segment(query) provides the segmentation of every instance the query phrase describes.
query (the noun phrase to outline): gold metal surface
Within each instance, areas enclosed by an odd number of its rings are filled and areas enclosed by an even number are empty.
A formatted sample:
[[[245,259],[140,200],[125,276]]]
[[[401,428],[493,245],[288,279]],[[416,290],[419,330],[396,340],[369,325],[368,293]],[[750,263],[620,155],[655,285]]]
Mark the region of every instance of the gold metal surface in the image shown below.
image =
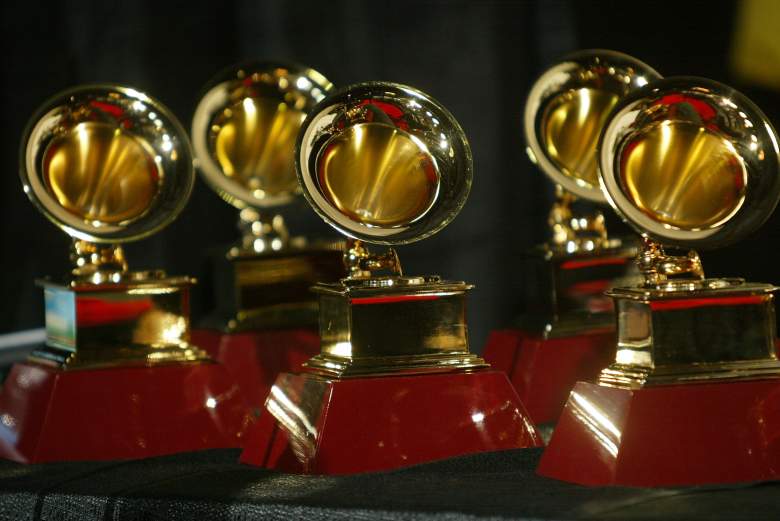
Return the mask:
[[[534,83],[527,97],[524,113],[524,129],[529,157],[553,182],[580,198],[597,203],[605,203],[606,199],[600,188],[596,151],[600,135],[608,115],[618,101],[659,78],[659,74],[649,66],[636,58],[618,52],[602,49],[590,49],[576,52],[566,56],[545,70]]]
[[[565,175],[583,181],[592,187],[598,187],[598,169],[596,157],[596,148],[599,136],[608,115],[620,98],[616,93],[584,87],[564,92],[554,97],[547,106],[542,117],[542,134],[543,144],[549,157]]]
[[[40,283],[45,288],[47,346],[33,352],[30,357],[32,361],[53,365],[63,369],[89,369],[101,367],[144,366],[174,363],[211,361],[205,352],[189,343],[190,328],[189,317],[189,288],[195,282],[188,278],[168,278],[152,275],[136,282],[70,285],[65,286],[45,281]]]
[[[780,375],[780,363],[777,359],[775,344],[776,333],[775,328],[774,293],[778,288],[768,284],[746,283],[740,279],[705,279],[684,290],[679,287],[641,288],[619,288],[608,293],[615,299],[618,318],[618,342],[615,362],[601,373],[599,382],[606,385],[633,388],[645,386],[776,377]]]
[[[444,372],[470,370],[486,367],[484,360],[469,352],[465,314],[465,292],[472,287],[461,282],[442,282],[435,278],[384,277],[360,281],[354,280],[346,284],[319,284],[313,288],[320,296],[320,319],[321,353],[304,364],[307,370],[330,377],[342,378],[371,375]]]
[[[622,186],[632,202],[650,217],[661,223],[688,230],[704,229],[718,226],[737,212],[744,202],[747,183],[747,172],[741,158],[730,141],[706,128],[689,122],[666,121],[646,129],[628,145],[622,159]]]
[[[407,133],[392,126],[379,123],[365,123],[352,126],[332,139],[325,147],[317,163],[320,187],[324,196],[343,213],[357,222],[370,225],[388,227],[408,224],[420,218],[429,210],[438,193],[439,175],[435,161],[422,142]]]
[[[689,251],[687,255],[681,256],[667,255],[661,245],[645,237],[637,261],[640,271],[644,277],[644,287],[659,288],[663,286],[669,288],[682,288],[687,287],[691,284],[705,279],[703,267],[698,253],[693,250]],[[683,275],[685,279],[670,280],[669,277],[677,277]]]
[[[143,142],[115,125],[96,122],[83,122],[63,133],[51,141],[45,153],[44,179],[48,188],[64,208],[85,220],[116,223],[133,219],[147,211],[157,193],[161,175],[155,163],[153,151]]]
[[[260,198],[265,195],[274,196],[287,192],[294,192],[298,187],[294,163],[294,147],[298,132],[306,114],[275,99],[247,97],[223,110],[213,123],[210,130],[213,152],[225,176],[236,181]]]
[[[191,135],[200,173],[211,188],[229,203],[240,209],[250,208],[256,210],[277,207],[291,203],[301,193],[296,179],[294,153],[297,135],[305,116],[333,86],[320,72],[292,63],[268,61],[239,63],[223,70],[209,81],[193,115]],[[275,215],[259,215],[261,225],[270,222]]]
[[[368,279],[372,277],[374,271],[388,270],[392,275],[403,276],[403,271],[396,251],[392,248],[388,248],[384,254],[379,254],[371,253],[362,241],[352,239],[348,239],[344,253],[344,262],[345,266],[348,271],[348,278],[353,279]]]
[[[349,275],[338,283],[319,283],[313,288],[319,298],[321,353],[304,364],[305,370],[330,378],[468,371],[488,367],[481,358],[469,352],[466,320],[465,293],[472,287],[462,282],[442,282],[436,277],[403,277],[399,259],[392,247],[382,254],[371,254],[362,242],[392,245],[423,239],[445,226],[460,210],[470,189],[472,170],[470,150],[460,126],[444,108],[418,90],[400,85],[376,82],[355,85],[329,96],[306,120],[298,145],[297,172],[307,199],[324,220],[351,238],[343,256]]]
[[[551,208],[548,218],[548,224],[552,232],[549,246],[553,249],[572,254],[576,252],[597,250],[614,246],[615,241],[611,244],[608,237],[604,216],[600,211],[589,215],[580,214],[575,216],[571,206],[576,199],[574,195],[567,192],[560,186],[556,186],[556,199]]]
[[[470,147],[463,131],[450,113],[426,94],[408,86],[384,82],[368,82],[349,86],[329,95],[305,120],[297,145],[296,166],[303,193],[314,210],[329,224],[347,236],[371,243],[392,246],[418,241],[436,233],[450,222],[463,207],[471,187],[473,168]]]
[[[259,255],[246,252],[226,256],[215,264],[215,284],[217,291],[214,313],[206,319],[204,326],[231,332],[262,329],[316,327],[318,320],[317,297],[309,289],[318,282],[339,280],[346,275],[343,259],[343,243],[339,241],[329,242],[318,242],[299,249],[293,248]]]
[[[699,255],[690,247],[713,247],[732,242],[758,227],[771,213],[780,197],[777,138],[769,122],[751,102],[731,88],[701,78],[672,78],[659,81],[641,95],[617,104],[604,128],[600,148],[601,181],[612,207],[645,237],[637,263],[646,281],[639,286],[614,289],[606,293],[614,299],[618,320],[618,340],[615,362],[600,374],[600,384],[634,389],[646,386],[780,377],[780,363],[777,358],[774,294],[779,288],[769,284],[747,283],[741,279],[706,279]],[[688,250],[687,254],[666,254],[665,246]]]
[[[135,240],[159,231],[176,217],[190,196],[193,180],[192,158],[186,133],[163,105],[134,89],[109,84],[76,87],[46,102],[33,117],[23,139],[22,180],[26,194],[41,211],[73,238],[70,258],[74,268],[63,283],[43,281],[46,309],[47,346],[30,354],[30,360],[67,369],[79,369],[210,361],[206,353],[189,344],[189,288],[195,281],[186,277],[166,277],[163,271],[130,271],[120,243]]]
[[[38,209],[71,237],[97,244],[115,244],[140,239],[155,233],[174,220],[186,203],[193,185],[194,178],[191,152],[186,134],[165,106],[135,89],[113,85],[86,85],[67,90],[43,104],[32,117],[22,139],[20,175],[26,194]]]
[[[768,219],[780,198],[780,165],[777,133],[765,115],[747,98],[732,88],[704,78],[680,77],[659,80],[640,93],[619,102],[605,126],[600,144],[599,160],[602,186],[610,204],[621,217],[643,235],[661,244],[684,249],[717,248],[731,243],[753,232]]]

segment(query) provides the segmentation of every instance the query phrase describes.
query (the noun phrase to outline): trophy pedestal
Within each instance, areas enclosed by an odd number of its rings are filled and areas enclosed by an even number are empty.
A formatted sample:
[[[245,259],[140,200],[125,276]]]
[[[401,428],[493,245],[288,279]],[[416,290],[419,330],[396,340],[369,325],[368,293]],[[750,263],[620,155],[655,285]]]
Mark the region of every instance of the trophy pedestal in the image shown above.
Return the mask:
[[[577,382],[594,380],[602,369],[615,358],[615,331],[611,328],[593,330],[582,334],[563,337],[546,338],[542,335],[518,329],[497,330],[491,333],[482,355],[494,369],[505,371],[536,426],[556,422],[562,411],[571,389]]]
[[[581,382],[576,385],[540,462],[538,473],[544,476],[585,485],[656,486],[673,486],[767,480],[780,478],[780,377],[766,380],[674,385],[635,389],[614,388],[598,384]]]
[[[579,382],[574,388],[538,468],[540,475],[587,485],[672,486],[764,480],[780,477],[780,364],[775,353],[774,285],[746,283],[740,279],[705,279],[654,288],[619,288],[611,291],[618,316],[618,338],[615,362],[601,372],[597,383]]]
[[[319,352],[320,341],[318,333],[305,329],[251,331],[224,333],[214,330],[200,329],[192,332],[193,343],[202,347],[214,359],[225,367],[238,386],[246,401],[255,413],[259,413],[277,376],[282,373],[299,371],[304,363]]]
[[[234,248],[215,261],[216,284],[219,291],[214,315],[205,321],[204,327],[193,331],[193,342],[201,347],[214,359],[224,365],[237,382],[244,397],[255,413],[259,412],[272,385],[280,373],[298,371],[304,362],[319,353],[320,340],[316,330],[318,319],[317,297],[309,289],[319,281],[337,280],[345,275],[341,243],[335,242],[257,253]]]
[[[135,459],[196,450],[239,447],[248,421],[245,404],[224,368],[215,363],[184,363],[150,367],[115,368],[72,370],[55,368],[33,363],[20,363],[13,366],[0,395],[0,457],[23,463],[37,463],[57,461]]]
[[[270,414],[264,414],[249,430],[241,462],[292,473],[325,474],[348,474],[392,469],[470,453],[541,446],[541,440],[505,375],[497,371],[482,369],[469,373],[427,374],[407,376],[366,377],[335,380],[312,374],[281,374],[265,404]]]
[[[442,282],[435,278],[390,277],[319,285],[321,353],[305,363],[302,374],[281,374],[272,388],[264,406],[267,411],[249,431],[241,462],[290,472],[320,474],[344,474],[391,469],[474,452],[541,446],[542,441],[505,374],[489,369],[485,361],[468,351],[465,315],[465,292],[471,287],[461,282]]]
[[[14,365],[0,395],[0,457],[27,463],[74,460],[107,460],[141,458],[186,451],[240,446],[243,432],[249,421],[245,403],[237,386],[224,367],[213,362],[207,354],[189,341],[189,291],[193,279],[141,272],[127,274],[121,282],[96,284],[77,282],[62,284],[43,281],[46,312],[46,345],[30,354],[27,362]]]
[[[636,247],[629,241],[613,239],[596,250],[567,253],[545,246],[536,247],[527,258],[524,267],[529,276],[526,286],[533,298],[528,315],[524,316],[520,324],[512,328],[492,332],[483,351],[483,357],[493,367],[506,372],[536,425],[553,424],[560,414],[572,388],[578,380],[594,380],[602,369],[611,363],[615,355],[615,321],[612,300],[603,293],[616,284],[632,283],[637,280],[638,274],[633,258],[636,254]]]

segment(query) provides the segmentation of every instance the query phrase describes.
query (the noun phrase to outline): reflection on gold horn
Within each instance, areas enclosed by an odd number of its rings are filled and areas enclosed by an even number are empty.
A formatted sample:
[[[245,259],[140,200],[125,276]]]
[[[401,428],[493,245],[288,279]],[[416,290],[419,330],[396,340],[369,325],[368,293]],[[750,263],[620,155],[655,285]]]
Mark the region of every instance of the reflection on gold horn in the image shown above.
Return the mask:
[[[87,221],[98,221],[114,224],[139,217],[147,210],[158,191],[160,174],[154,160],[154,155],[145,143],[127,133],[114,125],[96,122],[82,122],[53,139],[45,152],[44,177],[48,190],[64,208]]]

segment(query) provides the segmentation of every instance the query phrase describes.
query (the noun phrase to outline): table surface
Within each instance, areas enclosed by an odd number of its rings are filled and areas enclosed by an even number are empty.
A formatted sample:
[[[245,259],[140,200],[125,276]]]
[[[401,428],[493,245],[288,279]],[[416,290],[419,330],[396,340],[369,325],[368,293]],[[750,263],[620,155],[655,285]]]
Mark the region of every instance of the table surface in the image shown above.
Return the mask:
[[[464,519],[617,520],[693,520],[780,519],[780,481],[722,486],[651,489],[611,487],[589,488],[538,477],[534,472],[542,449],[525,449],[465,456],[394,471],[340,477],[289,475],[238,464],[239,450],[212,450],[133,461],[111,462],[82,462],[23,465],[0,460],[0,519],[115,520],[201,519],[218,520],[284,519],[308,519],[457,520]]]

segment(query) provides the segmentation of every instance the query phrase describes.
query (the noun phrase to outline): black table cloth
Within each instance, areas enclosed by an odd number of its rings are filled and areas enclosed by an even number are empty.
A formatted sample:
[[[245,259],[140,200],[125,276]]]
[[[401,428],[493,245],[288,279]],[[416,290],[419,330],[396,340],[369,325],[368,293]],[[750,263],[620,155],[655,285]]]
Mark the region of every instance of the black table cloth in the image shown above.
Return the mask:
[[[528,449],[466,456],[394,471],[341,477],[288,475],[238,464],[239,450],[213,450],[134,461],[112,462],[83,462],[24,465],[0,460],[0,519],[101,520],[173,520],[334,519],[427,520],[492,519],[576,520],[587,519],[618,520],[701,520],[780,519],[780,482],[659,489],[609,487],[597,488],[583,487],[543,478],[533,473],[542,450]]]

